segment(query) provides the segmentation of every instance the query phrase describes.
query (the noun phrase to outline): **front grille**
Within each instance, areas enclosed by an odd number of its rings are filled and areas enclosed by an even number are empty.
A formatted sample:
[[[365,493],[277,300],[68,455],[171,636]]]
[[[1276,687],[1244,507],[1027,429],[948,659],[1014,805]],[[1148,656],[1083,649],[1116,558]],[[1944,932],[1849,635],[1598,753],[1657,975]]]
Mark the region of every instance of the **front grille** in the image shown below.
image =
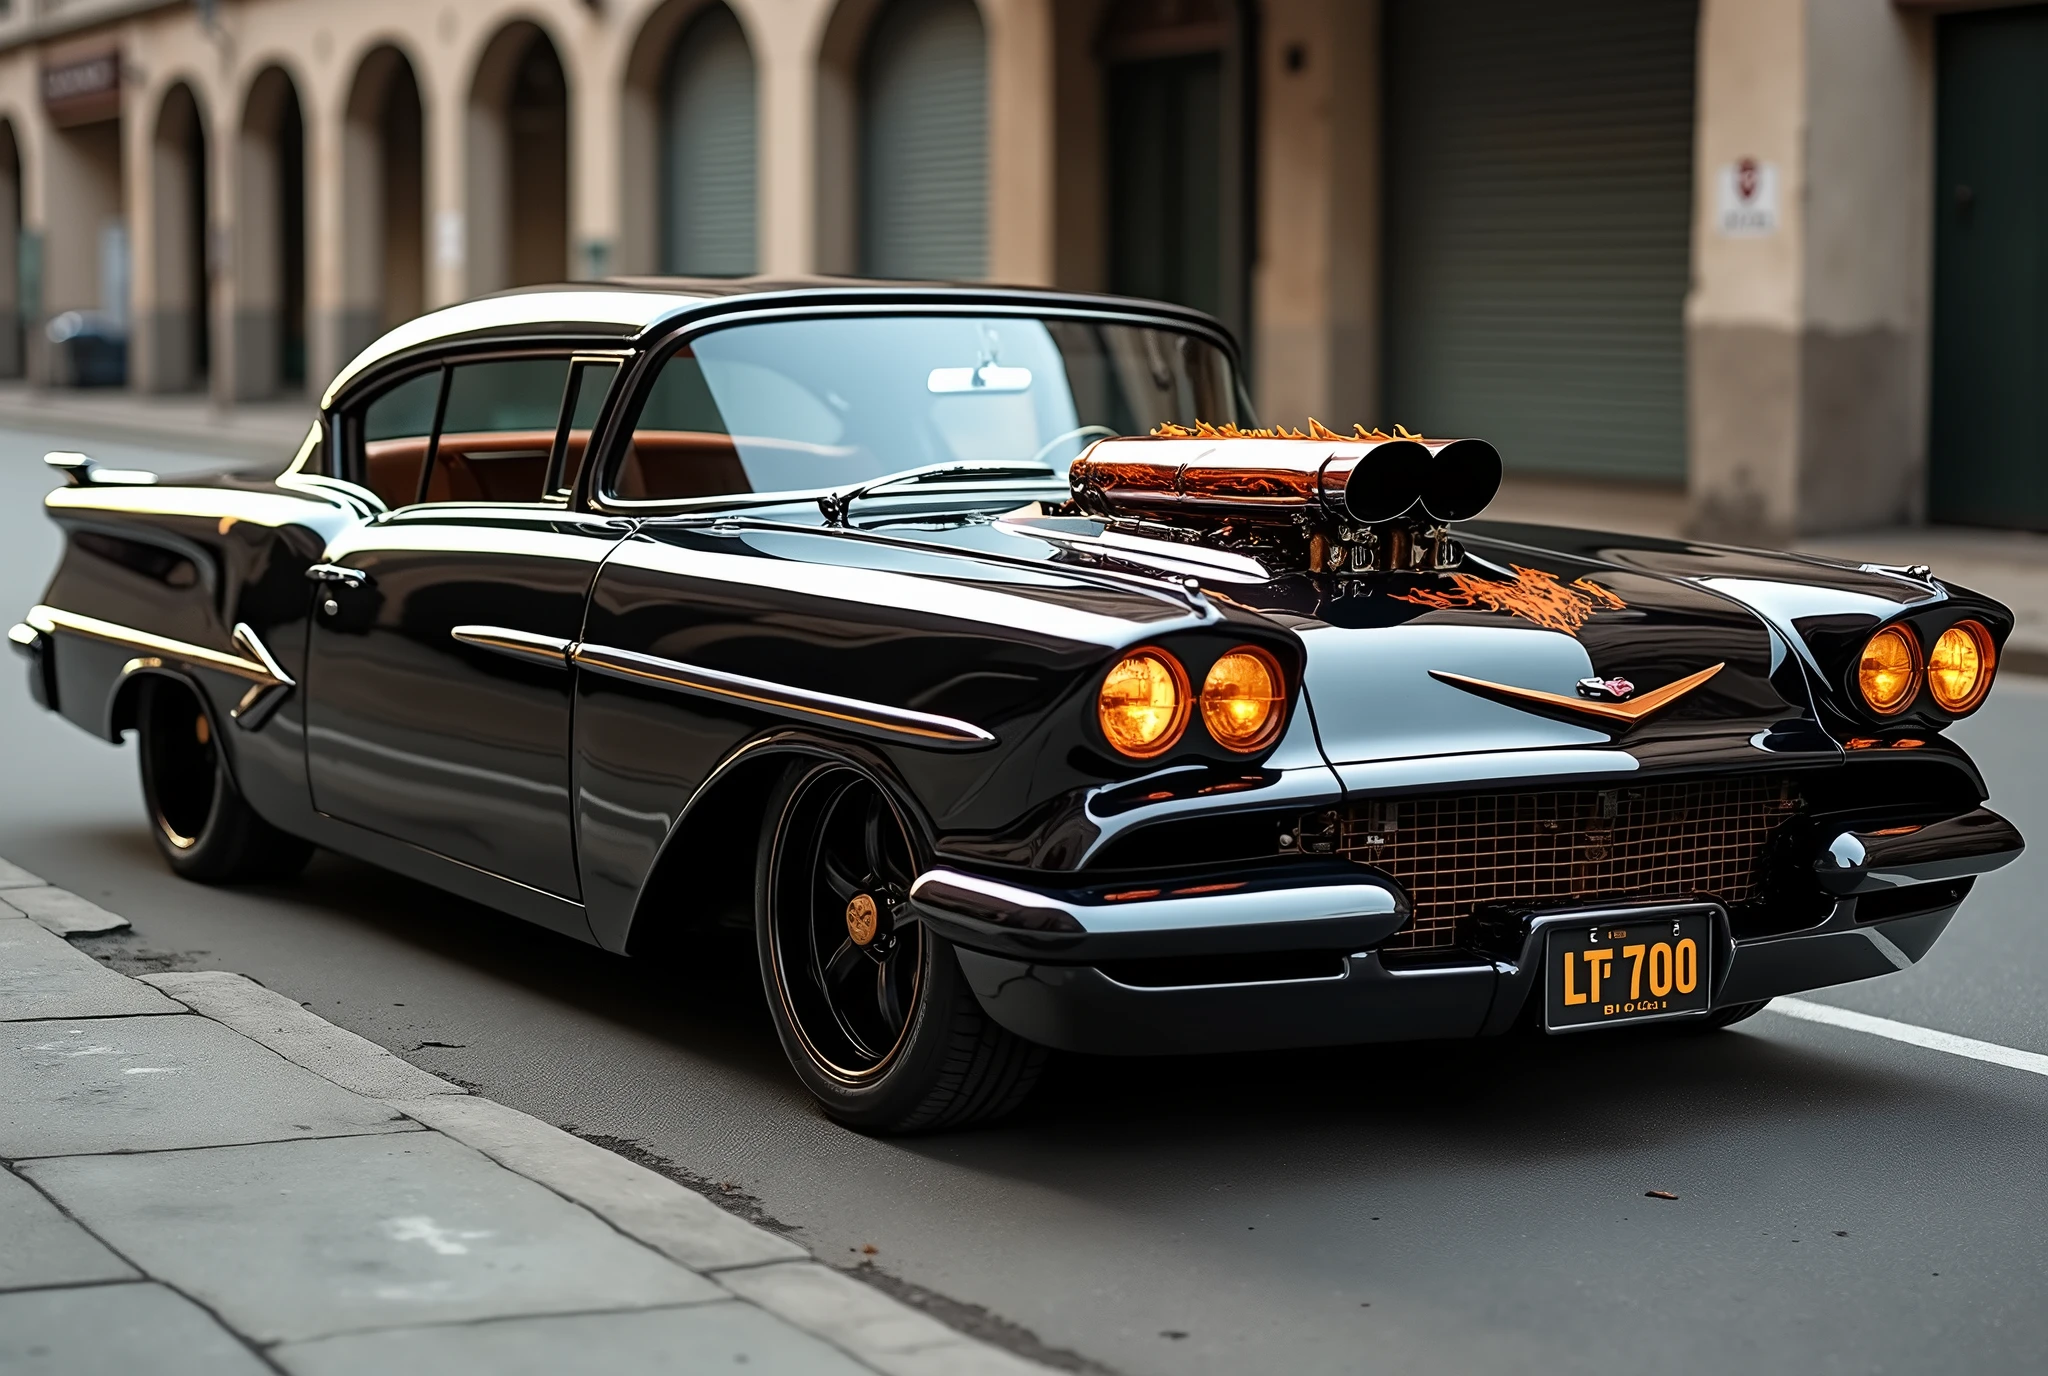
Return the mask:
[[[1414,917],[1383,949],[1428,950],[1471,944],[1460,928],[1475,910],[1490,905],[1532,906],[1629,898],[1682,899],[1705,894],[1733,904],[1757,895],[1761,852],[1772,831],[1800,806],[1789,782],[1748,777],[1620,788],[1379,800],[1356,805],[1339,818],[1337,848],[1345,857],[1375,866],[1400,881],[1414,901]]]

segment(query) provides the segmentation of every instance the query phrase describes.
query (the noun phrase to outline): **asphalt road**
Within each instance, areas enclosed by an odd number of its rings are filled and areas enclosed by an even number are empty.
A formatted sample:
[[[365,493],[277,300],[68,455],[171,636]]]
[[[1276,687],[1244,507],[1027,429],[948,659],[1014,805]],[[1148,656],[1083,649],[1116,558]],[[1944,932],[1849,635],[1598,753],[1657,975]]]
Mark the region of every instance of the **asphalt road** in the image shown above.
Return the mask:
[[[142,818],[132,755],[36,711],[17,672],[0,674],[0,853],[133,919],[121,960],[243,971],[431,1070],[552,1121],[625,1142],[748,1195],[824,1257],[877,1269],[1027,1332],[1071,1361],[1130,1373],[1650,1371],[1951,1372],[2038,1369],[2048,1345],[2048,1079],[1770,1014],[1710,1038],[1635,1035],[1158,1062],[1066,1059],[1023,1117],[987,1130],[907,1141],[870,1141],[814,1113],[781,1060],[750,967],[717,950],[673,969],[640,968],[351,861],[323,854],[298,883],[269,889],[210,889],[174,880],[158,861]],[[1885,981],[1823,993],[1825,1002],[2047,1053],[2048,945],[2040,852],[1986,880],[1925,965]],[[2012,678],[1959,734],[1981,754],[2000,806],[2034,837],[2048,836],[2048,683]],[[57,544],[36,503],[50,483],[35,456],[58,441],[0,432],[0,610],[11,620],[39,596]],[[100,444],[107,462],[175,469],[193,460]]]

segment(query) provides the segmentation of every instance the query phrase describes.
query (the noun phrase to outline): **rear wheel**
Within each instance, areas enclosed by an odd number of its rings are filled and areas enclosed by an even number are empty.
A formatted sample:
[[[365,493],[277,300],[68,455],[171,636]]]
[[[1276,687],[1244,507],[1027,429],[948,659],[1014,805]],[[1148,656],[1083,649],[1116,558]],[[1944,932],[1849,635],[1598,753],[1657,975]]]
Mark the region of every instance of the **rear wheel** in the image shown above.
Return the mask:
[[[139,685],[137,721],[143,791],[156,843],[172,869],[183,877],[206,882],[284,878],[302,869],[314,849],[310,843],[277,830],[254,813],[237,790],[227,768],[212,717],[192,690],[176,680],[152,676]]]
[[[875,1132],[905,1132],[955,1126],[1003,1115],[1024,1101],[1046,1061],[1046,1050],[1014,1036],[986,1017],[967,984],[951,945],[912,919],[906,902],[917,864],[908,832],[887,795],[869,777],[846,765],[822,764],[792,776],[770,807],[772,829],[763,847],[757,932],[764,983],[779,1036],[798,1075],[831,1116],[851,1126]]]

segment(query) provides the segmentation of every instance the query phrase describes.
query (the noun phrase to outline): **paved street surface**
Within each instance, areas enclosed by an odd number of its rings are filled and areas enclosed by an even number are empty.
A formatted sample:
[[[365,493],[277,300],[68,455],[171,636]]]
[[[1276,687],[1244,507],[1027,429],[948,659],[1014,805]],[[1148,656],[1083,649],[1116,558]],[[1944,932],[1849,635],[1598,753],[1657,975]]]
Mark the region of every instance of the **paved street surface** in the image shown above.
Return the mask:
[[[159,863],[141,816],[132,756],[37,711],[14,672],[0,675],[0,854],[135,921],[135,935],[81,941],[125,970],[239,970],[437,1075],[741,1195],[820,1256],[858,1265],[966,1327],[1070,1364],[1127,1372],[1894,1371],[2034,1370],[2048,1341],[2047,1077],[1771,1013],[1715,1037],[1622,1036],[1156,1062],[1067,1059],[1021,1118],[985,1131],[903,1141],[872,1141],[829,1125],[795,1087],[738,953],[706,951],[682,969],[635,966],[355,863],[324,855],[292,886],[217,891],[176,881]],[[2039,852],[1988,878],[1925,965],[1880,983],[1823,992],[1815,1001],[2048,1054],[2048,947]],[[2034,838],[2048,838],[2048,683],[2011,676],[1958,735],[1979,753],[1999,807]],[[11,619],[39,595],[57,544],[38,507],[46,437],[0,433],[0,610]],[[191,460],[96,443],[107,462],[169,468]]]

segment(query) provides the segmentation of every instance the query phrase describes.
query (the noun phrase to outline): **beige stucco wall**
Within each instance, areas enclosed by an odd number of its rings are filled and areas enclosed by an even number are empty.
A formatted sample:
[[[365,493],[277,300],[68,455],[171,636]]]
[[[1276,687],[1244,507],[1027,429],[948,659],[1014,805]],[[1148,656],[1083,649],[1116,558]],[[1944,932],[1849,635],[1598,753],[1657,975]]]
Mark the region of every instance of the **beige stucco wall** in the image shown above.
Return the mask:
[[[1687,305],[1690,498],[1694,525],[1701,533],[1757,541],[1917,518],[1924,506],[1932,123],[1932,22],[1880,0],[1703,0],[1700,43],[1693,288]],[[1772,235],[1737,239],[1718,232],[1719,169],[1745,155],[1777,164],[1780,225]]]

